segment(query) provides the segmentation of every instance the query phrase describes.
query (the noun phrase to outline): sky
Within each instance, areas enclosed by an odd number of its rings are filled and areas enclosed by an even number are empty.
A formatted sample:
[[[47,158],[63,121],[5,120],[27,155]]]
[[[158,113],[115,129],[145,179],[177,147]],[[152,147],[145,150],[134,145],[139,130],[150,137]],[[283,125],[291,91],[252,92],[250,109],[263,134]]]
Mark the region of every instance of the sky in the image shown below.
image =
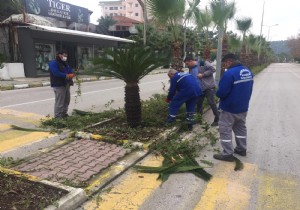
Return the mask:
[[[300,1],[296,0],[235,0],[237,10],[235,18],[242,18],[246,17],[252,18],[253,25],[250,29],[250,32],[256,35],[260,35],[261,27],[262,16],[263,6],[264,4],[264,16],[263,21],[262,34],[268,41],[272,41],[285,40],[291,37],[296,37],[300,32]],[[97,23],[97,19],[101,17],[100,7],[98,5],[100,0],[61,0],[66,2],[83,7],[87,8],[94,12],[91,16],[91,23]],[[228,24],[228,29],[233,31],[241,35],[236,29],[235,21],[233,20]],[[211,1],[207,0],[201,0],[200,4],[200,8],[204,8]],[[228,0],[228,2],[232,2],[232,0]]]

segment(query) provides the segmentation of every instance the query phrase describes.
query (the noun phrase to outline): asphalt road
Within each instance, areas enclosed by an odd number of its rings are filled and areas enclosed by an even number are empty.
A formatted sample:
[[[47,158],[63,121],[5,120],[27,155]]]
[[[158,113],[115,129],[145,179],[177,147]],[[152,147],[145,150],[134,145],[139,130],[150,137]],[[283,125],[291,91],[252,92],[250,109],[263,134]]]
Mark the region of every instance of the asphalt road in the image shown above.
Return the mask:
[[[109,108],[124,107],[124,89],[125,83],[120,80],[114,79],[109,80],[105,80],[93,82],[89,82],[81,83],[81,97],[76,97],[78,88],[76,85],[70,88],[72,96],[69,108],[69,115],[74,108],[89,111],[97,111]],[[46,116],[47,115],[53,116],[54,102],[54,95],[53,90],[49,87],[40,87],[36,88],[22,89],[17,90],[5,91],[0,92],[0,108],[11,109],[25,112],[29,112]],[[143,100],[147,99],[155,93],[164,93],[163,87],[164,85],[168,86],[168,78],[166,74],[156,74],[154,75],[148,75],[140,81],[140,95]]]

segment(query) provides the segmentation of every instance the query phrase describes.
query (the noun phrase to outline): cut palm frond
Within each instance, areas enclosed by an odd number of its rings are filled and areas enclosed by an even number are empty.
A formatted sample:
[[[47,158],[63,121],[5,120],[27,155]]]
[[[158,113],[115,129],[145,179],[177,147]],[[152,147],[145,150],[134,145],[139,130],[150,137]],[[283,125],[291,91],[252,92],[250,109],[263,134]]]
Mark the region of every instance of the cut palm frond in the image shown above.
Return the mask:
[[[82,115],[80,116],[87,115],[92,115],[96,113],[84,111],[76,109],[73,109],[73,113],[77,115]]]
[[[138,172],[149,173],[159,173],[158,179],[162,180],[162,182],[164,182],[168,179],[171,174],[175,173],[179,173],[190,172],[194,174],[198,177],[203,179],[206,181],[211,180],[209,179],[213,176],[207,172],[202,168],[206,168],[204,166],[200,166],[198,162],[193,158],[188,155],[182,154],[183,155],[178,155],[178,157],[164,157],[163,164],[163,165],[159,167],[143,166],[134,166],[134,167]]]
[[[28,128],[20,127],[16,125],[11,125],[11,128],[15,130],[23,131],[34,132],[50,132],[50,130],[41,129],[35,128]]]

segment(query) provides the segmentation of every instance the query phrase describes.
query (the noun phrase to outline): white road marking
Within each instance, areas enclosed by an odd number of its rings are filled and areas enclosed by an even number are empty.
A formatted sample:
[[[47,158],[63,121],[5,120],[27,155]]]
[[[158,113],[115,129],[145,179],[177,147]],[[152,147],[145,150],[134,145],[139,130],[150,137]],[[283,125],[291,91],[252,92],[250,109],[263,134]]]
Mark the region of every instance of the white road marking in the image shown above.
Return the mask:
[[[15,107],[19,106],[32,104],[48,101],[54,100],[56,98],[48,98],[50,99],[46,99],[40,100],[27,102],[23,103],[8,105],[0,107],[1,108],[8,108]],[[112,88],[106,89],[105,89],[83,93],[80,95],[86,95],[102,92],[113,90],[119,89],[123,89],[124,87],[125,86],[121,86],[119,87]],[[138,85],[146,85],[154,83],[163,82],[161,81],[166,81],[165,79],[163,80],[159,80],[148,82],[142,83]],[[73,97],[77,95],[78,94],[74,94],[72,95]]]

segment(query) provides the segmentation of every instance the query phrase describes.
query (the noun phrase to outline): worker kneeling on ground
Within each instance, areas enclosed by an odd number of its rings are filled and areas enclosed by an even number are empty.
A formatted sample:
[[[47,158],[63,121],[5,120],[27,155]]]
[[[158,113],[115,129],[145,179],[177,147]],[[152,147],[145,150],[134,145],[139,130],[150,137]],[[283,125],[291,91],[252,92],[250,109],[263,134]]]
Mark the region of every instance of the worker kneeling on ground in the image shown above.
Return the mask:
[[[170,80],[170,86],[168,94],[166,101],[170,102],[169,107],[169,114],[167,120],[168,123],[172,123],[176,120],[176,116],[182,104],[185,103],[186,105],[186,114],[187,118],[186,118],[188,125],[189,130],[192,130],[193,125],[194,121],[195,108],[198,98],[202,93],[201,89],[197,81],[191,74],[183,72],[178,72],[172,69],[168,73]]]

